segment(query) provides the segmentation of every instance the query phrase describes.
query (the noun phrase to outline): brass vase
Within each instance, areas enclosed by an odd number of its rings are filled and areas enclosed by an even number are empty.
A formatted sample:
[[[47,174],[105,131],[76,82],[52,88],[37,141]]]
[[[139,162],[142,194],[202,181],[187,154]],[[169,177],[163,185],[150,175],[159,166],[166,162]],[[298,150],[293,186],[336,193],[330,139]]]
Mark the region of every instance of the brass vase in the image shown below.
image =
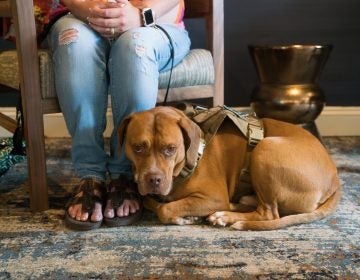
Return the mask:
[[[332,49],[332,45],[290,45],[268,46],[250,45],[249,51],[255,66],[260,82],[254,89],[251,96],[251,107],[259,117],[268,117],[297,124],[303,124],[310,123],[314,125],[314,121],[322,111],[326,101],[324,93],[317,83],[317,80],[326,62]]]

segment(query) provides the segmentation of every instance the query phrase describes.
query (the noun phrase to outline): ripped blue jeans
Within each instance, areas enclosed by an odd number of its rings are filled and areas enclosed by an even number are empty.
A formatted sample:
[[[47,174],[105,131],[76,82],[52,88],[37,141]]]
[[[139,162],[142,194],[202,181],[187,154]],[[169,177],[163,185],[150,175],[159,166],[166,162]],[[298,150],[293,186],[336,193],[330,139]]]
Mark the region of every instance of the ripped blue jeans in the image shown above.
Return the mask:
[[[80,178],[95,178],[105,181],[108,174],[112,178],[116,178],[121,174],[131,176],[131,163],[126,159],[123,149],[118,148],[117,129],[124,117],[133,112],[145,110],[155,107],[156,102],[159,72],[170,70],[170,43],[166,36],[158,29],[147,27],[134,28],[124,33],[114,41],[110,41],[102,37],[85,23],[77,19],[70,14],[59,19],[53,26],[48,37],[53,59],[56,91],[68,130],[72,138],[72,159],[74,167]],[[178,64],[189,51],[190,41],[187,31],[172,25],[162,25],[172,38],[175,52],[174,65]],[[106,152],[103,135],[106,125],[106,116],[108,104],[108,95],[112,96],[111,100],[114,128],[110,141],[110,151]]]

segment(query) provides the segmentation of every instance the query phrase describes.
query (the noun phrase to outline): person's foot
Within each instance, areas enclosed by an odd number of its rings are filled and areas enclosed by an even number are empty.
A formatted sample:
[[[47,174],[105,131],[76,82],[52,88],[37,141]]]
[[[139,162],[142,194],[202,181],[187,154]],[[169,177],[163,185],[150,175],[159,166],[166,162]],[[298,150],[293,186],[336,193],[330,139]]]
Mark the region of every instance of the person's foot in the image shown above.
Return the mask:
[[[120,176],[119,178],[111,181],[109,185],[108,191],[108,195],[104,211],[105,223],[109,226],[115,226],[128,225],[133,223],[139,220],[141,216],[142,208],[140,196],[138,193],[136,184],[132,181],[128,180],[125,176]]]
[[[82,230],[87,230],[97,228],[101,225],[103,219],[102,208],[105,187],[103,183],[94,179],[90,178],[81,180],[80,184],[74,195],[67,204],[66,217],[67,226],[73,229]]]

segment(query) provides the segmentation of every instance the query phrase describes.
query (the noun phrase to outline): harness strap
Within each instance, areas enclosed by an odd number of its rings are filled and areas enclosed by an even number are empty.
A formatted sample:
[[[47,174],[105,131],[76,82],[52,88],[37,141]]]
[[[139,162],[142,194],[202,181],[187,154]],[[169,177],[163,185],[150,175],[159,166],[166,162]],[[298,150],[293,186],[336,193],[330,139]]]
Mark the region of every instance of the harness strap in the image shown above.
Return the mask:
[[[264,131],[263,126],[261,120],[252,115],[249,115],[248,120],[248,129],[247,133],[248,143],[249,146],[254,147],[264,138]]]
[[[254,115],[237,111],[224,105],[223,106],[219,106],[209,109],[205,109],[196,107],[192,110],[189,110],[189,107],[186,107],[186,113],[194,122],[200,126],[204,134],[201,139],[198,149],[198,158],[196,163],[193,167],[185,166],[180,173],[174,180],[174,185],[182,182],[191,176],[197,166],[198,161],[201,159],[204,149],[214,136],[223,122],[227,117],[230,118],[242,133],[248,140],[247,149],[244,165],[241,171],[240,178],[240,184],[250,184],[250,169],[249,171],[252,150],[264,137],[264,129],[261,120]]]
[[[223,106],[219,106],[207,110],[203,110],[196,114],[197,115],[192,116],[192,120],[199,125],[205,134],[205,139],[206,143],[209,143],[223,122],[225,118],[229,117],[242,133],[248,140],[249,145],[254,146],[260,141],[264,138],[264,133],[262,123],[255,115],[243,112],[237,111],[224,105]]]

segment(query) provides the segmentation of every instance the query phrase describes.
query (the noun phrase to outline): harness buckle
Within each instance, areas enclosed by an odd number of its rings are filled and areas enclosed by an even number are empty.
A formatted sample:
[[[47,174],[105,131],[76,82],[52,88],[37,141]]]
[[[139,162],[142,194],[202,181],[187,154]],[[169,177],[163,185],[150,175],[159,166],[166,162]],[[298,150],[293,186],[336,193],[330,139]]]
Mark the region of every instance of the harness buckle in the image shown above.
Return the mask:
[[[258,119],[257,118],[249,117],[248,122],[248,134],[247,132],[248,140],[248,145],[253,147],[257,145],[264,137],[264,130],[261,121]]]

